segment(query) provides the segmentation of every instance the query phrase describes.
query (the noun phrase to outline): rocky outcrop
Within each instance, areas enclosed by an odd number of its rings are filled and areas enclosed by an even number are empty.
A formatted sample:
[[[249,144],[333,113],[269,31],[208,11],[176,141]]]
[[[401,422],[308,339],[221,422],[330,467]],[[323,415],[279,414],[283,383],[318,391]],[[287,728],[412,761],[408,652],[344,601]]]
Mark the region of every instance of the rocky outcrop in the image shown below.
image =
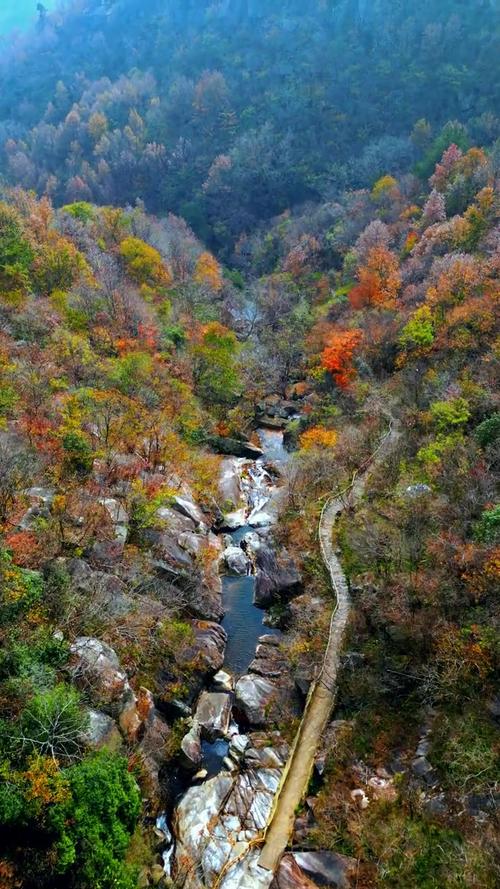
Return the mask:
[[[72,582],[72,587],[74,591],[86,597],[86,601],[89,613],[96,614],[101,617],[110,618],[121,617],[131,612],[135,606],[134,599],[128,594],[126,584],[116,576],[99,570],[93,570],[85,560],[76,558],[64,563]]]
[[[84,636],[77,638],[71,646],[70,653],[70,670],[72,678],[80,688],[84,689],[96,703],[109,707],[115,705],[121,706],[127,693],[130,688],[126,674],[122,669],[115,651],[108,644],[96,638]]]
[[[177,807],[175,825],[177,839],[176,858],[176,872],[186,889],[204,889],[212,884],[227,862],[249,848],[249,841],[263,829],[267,821],[286,755],[286,749],[271,749],[262,737],[256,735],[254,747],[253,737],[236,736],[244,739],[242,744],[236,743],[243,769],[233,774],[225,771],[199,785],[190,787]],[[245,863],[245,883],[241,882],[241,868],[232,866],[220,885],[225,888],[270,886],[271,876],[258,868],[250,852],[250,860]],[[260,883],[259,870],[265,882]]]
[[[287,601],[301,594],[303,590],[303,581],[297,566],[287,551],[283,548],[277,553],[269,545],[261,544],[256,553],[256,579],[253,603],[258,607],[266,608],[278,603]]]
[[[70,658],[69,669],[71,677],[77,686],[83,690],[95,708],[103,711],[117,721],[123,735],[129,741],[136,741],[146,720],[154,709],[153,699],[150,691],[141,687],[136,695],[130,685],[126,674],[120,664],[115,650],[99,639],[91,637],[78,637],[70,648]]]
[[[161,530],[149,530],[146,535],[154,554],[153,567],[160,576],[175,583],[177,589],[185,589],[185,604],[195,616],[204,619],[218,621],[223,617],[222,596],[222,586],[219,574],[219,565],[222,546],[218,537],[210,531],[205,521],[205,517],[199,506],[187,497],[176,496],[169,507],[162,507],[156,512],[162,526]]]
[[[194,641],[188,652],[188,656],[195,660],[200,670],[207,674],[215,673],[220,670],[224,662],[224,657],[227,640],[227,633],[220,625],[214,622],[202,620],[193,620],[192,625],[194,633]]]

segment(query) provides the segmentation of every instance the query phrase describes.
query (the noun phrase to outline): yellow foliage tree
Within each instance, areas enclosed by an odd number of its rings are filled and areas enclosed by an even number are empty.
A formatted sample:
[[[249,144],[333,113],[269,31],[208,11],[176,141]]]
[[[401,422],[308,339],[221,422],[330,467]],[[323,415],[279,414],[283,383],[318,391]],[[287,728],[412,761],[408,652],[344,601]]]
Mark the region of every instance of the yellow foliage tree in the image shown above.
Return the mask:
[[[216,292],[220,291],[222,287],[222,276],[221,267],[213,255],[208,252],[203,252],[199,257],[197,261],[194,276],[194,281],[205,286]]]

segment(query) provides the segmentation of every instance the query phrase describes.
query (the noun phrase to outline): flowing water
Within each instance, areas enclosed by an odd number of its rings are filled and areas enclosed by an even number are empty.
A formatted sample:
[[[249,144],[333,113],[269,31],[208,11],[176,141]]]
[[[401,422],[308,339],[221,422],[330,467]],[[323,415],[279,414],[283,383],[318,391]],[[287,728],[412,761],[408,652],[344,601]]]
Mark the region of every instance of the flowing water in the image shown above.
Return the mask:
[[[224,617],[221,623],[228,635],[225,659],[225,668],[237,677],[245,672],[254,656],[256,646],[259,636],[265,633],[280,635],[280,631],[266,627],[264,623],[265,612],[253,605],[253,595],[256,577],[250,576],[226,576],[222,577]],[[263,457],[251,463],[242,479],[242,484],[248,507],[248,521],[265,510],[273,480],[266,468],[266,463],[282,464],[290,457],[283,445],[283,433],[279,430],[259,429],[258,434],[264,452]],[[234,544],[238,545],[248,532],[255,530],[249,523],[231,533]]]

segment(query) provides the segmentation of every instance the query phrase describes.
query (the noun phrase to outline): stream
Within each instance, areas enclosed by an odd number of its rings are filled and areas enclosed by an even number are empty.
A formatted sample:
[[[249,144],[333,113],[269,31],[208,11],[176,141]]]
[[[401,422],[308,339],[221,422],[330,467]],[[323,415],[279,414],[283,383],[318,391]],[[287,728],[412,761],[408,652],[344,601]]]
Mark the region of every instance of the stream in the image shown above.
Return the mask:
[[[278,516],[280,502],[279,469],[289,458],[289,454],[283,446],[283,431],[260,428],[256,431],[264,454],[256,460],[238,459],[238,467],[245,508],[237,527],[225,534],[227,546],[239,547],[252,537],[265,538]],[[235,681],[246,672],[254,657],[259,638],[263,634],[280,636],[282,631],[265,626],[266,611],[253,605],[255,576],[252,572],[245,575],[223,574],[222,579],[222,598],[224,614],[221,624],[228,634],[223,670],[230,674]],[[213,740],[201,740],[202,760],[198,780],[207,780],[218,774],[226,767],[224,763],[228,754],[229,739],[218,737]],[[175,845],[164,816],[160,816],[156,825],[164,834],[169,849],[164,853],[165,869],[168,874]]]
[[[228,634],[224,669],[237,678],[245,672],[254,656],[256,646],[259,636],[265,633],[279,635],[281,631],[266,627],[264,623],[266,612],[256,607],[253,603],[255,575],[241,576],[226,575],[222,577],[224,617],[221,624]],[[283,433],[278,430],[258,429],[257,433],[264,453],[262,457],[249,465],[247,460],[241,467],[248,470],[243,477],[243,487],[249,510],[248,523],[229,533],[234,545],[239,545],[246,535],[256,530],[252,523],[252,517],[265,516],[263,512],[270,497],[270,487],[273,487],[273,479],[264,467],[269,463],[279,466],[284,464],[290,457],[283,444]],[[270,525],[262,524],[258,530],[262,536]]]

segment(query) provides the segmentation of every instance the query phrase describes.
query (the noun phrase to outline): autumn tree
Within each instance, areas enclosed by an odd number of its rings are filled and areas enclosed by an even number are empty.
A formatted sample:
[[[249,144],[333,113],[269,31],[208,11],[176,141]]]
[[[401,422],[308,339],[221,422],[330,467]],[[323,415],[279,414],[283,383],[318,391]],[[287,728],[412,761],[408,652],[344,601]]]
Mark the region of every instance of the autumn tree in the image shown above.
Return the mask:
[[[337,328],[332,331],[326,346],[321,355],[321,363],[324,369],[331,374],[337,386],[342,389],[346,389],[355,376],[355,371],[353,365],[353,356],[362,339],[362,333],[360,329],[345,330]]]
[[[357,271],[358,283],[349,293],[349,299],[353,308],[358,309],[369,307],[388,309],[395,309],[396,301],[401,284],[401,278],[398,261],[394,254],[382,245],[370,249],[367,255],[366,262]]]

